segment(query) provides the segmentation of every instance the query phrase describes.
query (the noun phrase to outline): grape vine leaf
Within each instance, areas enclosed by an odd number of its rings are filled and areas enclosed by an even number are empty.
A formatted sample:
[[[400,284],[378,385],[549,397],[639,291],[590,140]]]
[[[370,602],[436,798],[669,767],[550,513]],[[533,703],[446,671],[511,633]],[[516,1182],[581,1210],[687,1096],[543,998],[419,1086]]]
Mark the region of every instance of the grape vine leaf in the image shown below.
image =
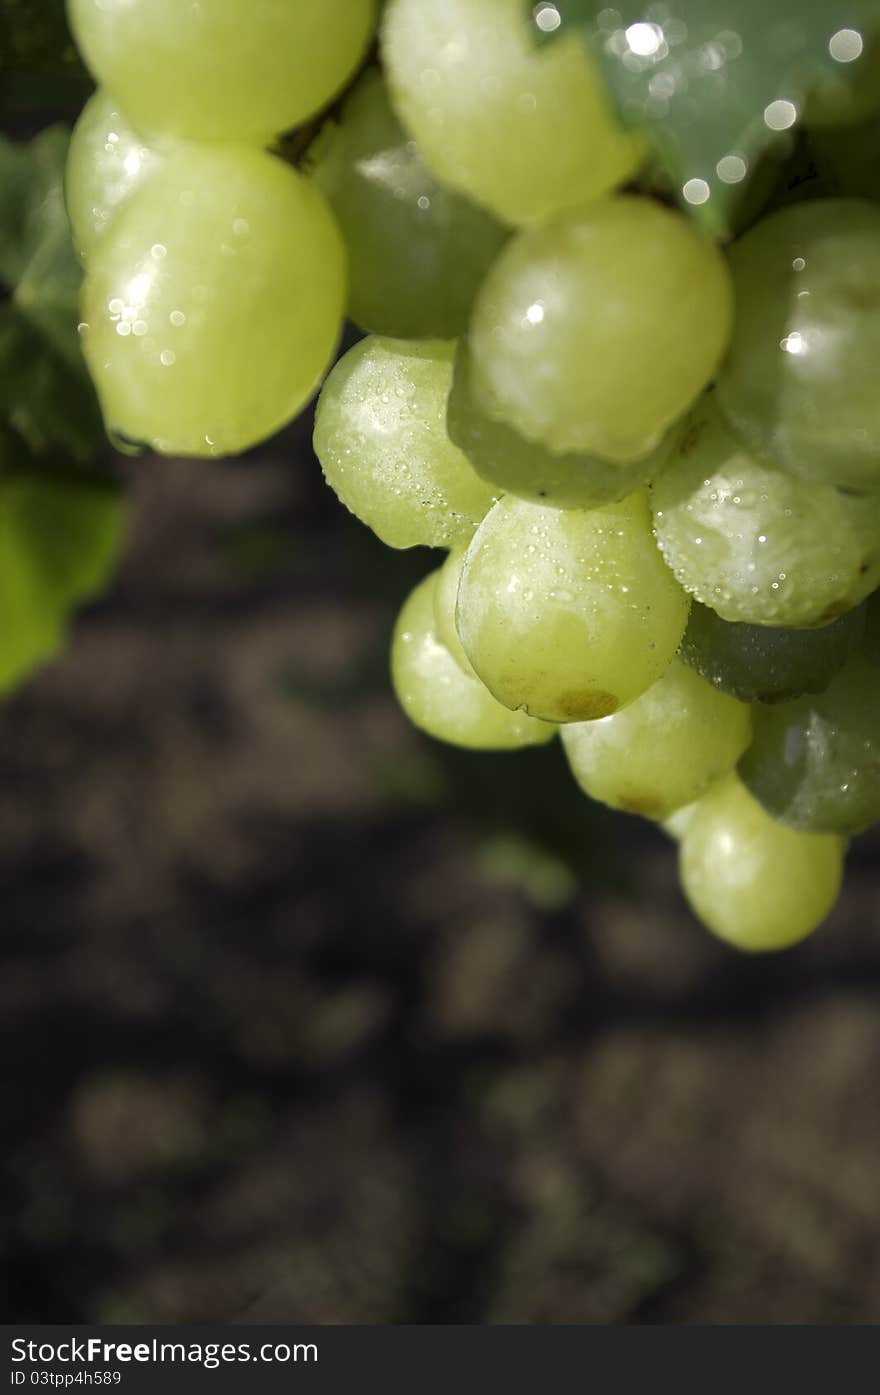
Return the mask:
[[[0,434],[0,694],[8,693],[48,659],[64,644],[68,622],[75,608],[103,590],[117,565],[124,538],[124,504],[119,490],[111,480],[70,471],[64,458],[33,460],[23,440],[7,431]]]
[[[613,6],[600,0],[529,0],[528,6],[539,41],[548,41],[579,28],[595,52],[621,116],[627,123],[645,129],[680,201],[714,237],[728,236],[749,174],[766,148],[799,121],[807,95],[817,88],[839,89],[870,61],[865,36],[880,20],[878,0],[690,0],[616,0]]]
[[[78,461],[88,460],[105,439],[98,406],[81,352],[77,330],[79,290],[82,272],[72,245],[63,194],[63,172],[69,136],[64,127],[52,126],[26,146],[0,138],[0,283],[7,295],[0,305],[0,417],[24,437],[33,452],[60,445]]]

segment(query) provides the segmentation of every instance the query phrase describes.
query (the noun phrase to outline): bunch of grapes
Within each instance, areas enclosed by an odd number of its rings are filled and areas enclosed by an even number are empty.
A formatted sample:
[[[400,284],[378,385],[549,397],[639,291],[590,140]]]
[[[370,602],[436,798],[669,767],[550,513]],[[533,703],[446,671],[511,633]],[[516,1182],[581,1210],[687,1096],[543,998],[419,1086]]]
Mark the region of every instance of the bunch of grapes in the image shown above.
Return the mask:
[[[847,841],[880,818],[880,574],[880,216],[875,167],[832,135],[820,146],[828,170],[804,199],[755,185],[765,213],[723,250],[672,204],[643,137],[621,126],[589,49],[573,31],[539,48],[524,0],[388,0],[381,15],[379,64],[361,66],[377,21],[373,0],[210,0],[69,0],[74,33],[100,86],[80,119],[71,148],[67,193],[75,241],[86,263],[82,340],[111,434],[168,454],[234,454],[270,434],[300,411],[331,364],[345,312],[365,334],[327,376],[316,410],[315,447],[327,480],[344,504],[392,548],[442,548],[447,558],[406,600],[394,633],[391,675],[408,718],[438,740],[499,751],[561,739],[575,778],[590,797],[659,822],[680,842],[681,883],[693,909],[713,932],[747,950],[783,948],[810,933],[837,899]],[[816,127],[841,120],[836,104],[815,101]],[[862,36],[849,30],[845,61],[861,54]],[[324,120],[305,124],[346,89]]]

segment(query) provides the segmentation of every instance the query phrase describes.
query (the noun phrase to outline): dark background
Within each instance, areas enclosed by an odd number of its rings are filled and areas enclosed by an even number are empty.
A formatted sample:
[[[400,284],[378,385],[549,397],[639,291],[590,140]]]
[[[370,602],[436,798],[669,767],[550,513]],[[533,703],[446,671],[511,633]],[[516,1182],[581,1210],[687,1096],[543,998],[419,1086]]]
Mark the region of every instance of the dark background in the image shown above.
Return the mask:
[[[880,950],[876,837],[854,843],[844,898],[825,929],[796,951],[753,960],[728,950],[695,925],[676,886],[674,846],[650,826],[593,808],[575,791],[557,748],[502,756],[458,754],[416,734],[397,711],[386,676],[390,627],[409,586],[438,559],[386,551],[334,501],[311,454],[309,418],[242,462],[120,461],[132,502],[126,561],[113,591],[78,620],[67,652],[0,708],[0,1054],[2,1313],[6,1322],[595,1323],[854,1323],[880,1319]],[[18,137],[79,108],[84,80],[56,39],[62,0],[0,0],[0,117]],[[10,68],[7,18],[27,43]],[[29,54],[51,56],[36,73]]]

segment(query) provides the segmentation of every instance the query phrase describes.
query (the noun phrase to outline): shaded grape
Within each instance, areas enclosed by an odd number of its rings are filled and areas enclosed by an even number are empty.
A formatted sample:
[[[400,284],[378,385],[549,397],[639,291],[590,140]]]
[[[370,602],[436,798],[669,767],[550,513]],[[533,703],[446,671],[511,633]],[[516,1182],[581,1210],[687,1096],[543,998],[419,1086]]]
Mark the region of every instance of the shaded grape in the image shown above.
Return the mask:
[[[773,817],[796,829],[851,835],[863,831],[880,819],[880,672],[861,655],[852,657],[823,694],[804,696],[794,702],[756,711],[754,743],[738,766],[743,781]]]
[[[454,338],[465,330],[471,305],[480,283],[509,232],[492,215],[439,184],[424,164],[415,141],[406,133],[391,110],[382,76],[373,68],[365,74],[349,96],[337,121],[328,122],[309,153],[312,177],[336,213],[349,253],[349,317],[364,330],[396,338]]]
[[[733,774],[715,785],[699,803],[686,825],[678,853],[682,888],[694,912],[712,932],[738,949],[753,952],[780,950],[799,942],[818,928],[834,906],[841,888],[845,848],[843,840],[836,836],[798,832],[774,821]]]
[[[491,750],[504,750],[544,744],[555,736],[555,727],[518,712],[512,712],[498,703],[478,680],[465,674],[436,636],[434,628],[434,594],[437,576],[434,572],[416,587],[402,609],[394,631],[391,661],[394,690],[403,710],[412,723],[437,739],[461,747]]]
[[[407,341],[371,336],[357,343],[335,366],[321,392],[315,419],[314,446],[327,480],[345,506],[391,547],[404,548],[420,545],[454,547],[467,541],[497,495],[476,475],[462,453],[450,442],[446,430],[446,406],[455,344],[443,341]]]

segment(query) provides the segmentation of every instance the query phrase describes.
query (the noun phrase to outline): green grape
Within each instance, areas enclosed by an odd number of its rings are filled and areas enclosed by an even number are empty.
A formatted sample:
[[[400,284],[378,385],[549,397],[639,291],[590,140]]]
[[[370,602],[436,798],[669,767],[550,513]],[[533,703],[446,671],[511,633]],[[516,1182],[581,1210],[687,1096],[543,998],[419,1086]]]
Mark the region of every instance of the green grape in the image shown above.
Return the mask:
[[[463,546],[449,553],[446,560],[437,573],[437,582],[434,593],[434,628],[437,639],[450,653],[464,673],[475,678],[476,674],[462,646],[456,623],[456,611],[459,586],[467,549]]]
[[[734,428],[754,451],[800,477],[857,489],[880,488],[880,394],[876,392],[875,365],[880,352],[880,209],[862,200],[826,200],[795,204],[763,220],[732,247],[731,260],[736,296],[736,316],[731,346],[717,385],[718,402]]]
[[[862,601],[880,583],[880,496],[861,497],[840,492],[830,485],[800,480],[759,462],[729,429],[710,397],[702,401],[683,425],[678,450],[666,470],[653,483],[652,498],[656,531],[662,553],[682,586],[727,621],[802,628],[827,623]]]
[[[467,541],[495,498],[493,492],[473,471],[463,454],[450,441],[446,432],[446,404],[451,378],[454,343],[439,341],[412,342],[371,336],[361,341],[340,360],[324,384],[316,415],[314,445],[326,479],[343,504],[392,548],[419,546],[454,547]]]
[[[630,465],[616,464],[589,454],[559,453],[521,436],[513,427],[489,417],[477,405],[470,385],[471,367],[467,342],[462,340],[456,353],[452,384],[447,407],[447,428],[451,439],[463,451],[479,475],[502,492],[558,508],[591,508],[618,501],[648,483],[664,464],[673,440],[670,432],[650,455]]]
[[[506,496],[491,509],[475,534],[466,557],[458,594],[457,623],[462,644],[478,676],[503,705],[555,722],[585,721],[609,715],[639,696],[664,673],[675,653],[687,624],[688,600],[666,569],[652,539],[646,498],[642,493],[595,511],[559,511]]]
[[[83,261],[98,247],[117,210],[163,162],[163,143],[152,140],[148,143],[129,123],[110,94],[99,88],[86,104],[73,130],[68,155],[65,182],[65,195],[74,243]]]
[[[618,462],[638,461],[658,445],[664,433],[712,377],[728,340],[732,309],[729,278],[722,254],[683,216],[643,197],[619,196],[518,234],[501,252],[478,294],[470,331],[471,381],[474,398],[487,416],[512,424],[522,435],[559,451],[590,452]]]
[[[383,56],[394,105],[439,179],[486,205],[509,223],[522,224],[545,219],[561,210],[581,206],[629,179],[641,159],[641,143],[622,129],[612,112],[598,71],[578,34],[566,36],[543,48],[535,44],[525,5],[519,0],[393,0],[386,8],[382,28]]]
[[[695,913],[713,933],[742,951],[760,952],[784,949],[805,938],[821,924],[836,903],[842,882],[844,845],[840,837],[797,832],[774,821],[733,774],[716,784],[700,802],[687,825],[680,847],[679,864],[683,890]]]
[[[786,703],[806,692],[821,693],[860,642],[865,632],[866,614],[864,605],[850,611],[828,626],[810,630],[777,628],[724,621],[711,609],[694,602],[680,652],[681,658],[709,683],[744,702]]]
[[[674,811],[697,800],[717,779],[733,770],[751,740],[751,708],[714,689],[678,659],[674,659],[662,677],[624,709],[602,719],[563,726],[560,734],[573,775],[585,794],[611,807],[655,820],[667,819]]]
[[[376,20],[376,0],[338,0],[333,6],[311,0],[251,0],[245,9],[240,0],[208,0],[204,3],[186,3],[182,0],[68,0],[69,19],[80,51],[97,81],[111,90],[138,129],[200,140],[266,142],[271,136],[303,121],[333,97],[345,84],[364,53]]]
[[[349,317],[364,330],[401,338],[452,338],[464,332],[477,287],[509,233],[487,212],[437,183],[423,162],[417,146],[400,125],[390,107],[384,83],[378,71],[368,69],[347,100],[338,122],[328,122],[310,151],[312,175],[336,214],[348,248],[350,266]]]
[[[675,842],[681,842],[699,805],[699,801],[679,808],[666,819],[661,821],[659,825],[663,832]]]
[[[822,694],[804,696],[792,703],[763,709],[756,715],[754,744],[739,765],[743,781],[771,815],[792,827],[815,832],[858,833],[880,820],[880,679],[875,666],[862,656],[854,656]]]
[[[518,712],[512,712],[498,703],[478,680],[465,674],[436,636],[434,628],[434,596],[438,573],[432,573],[416,587],[402,609],[395,628],[392,649],[392,680],[397,698],[410,721],[436,739],[465,748],[492,750],[508,750],[544,744],[555,736],[555,727]]]
[[[166,454],[213,455],[241,452],[278,429],[304,407],[331,359],[339,333],[345,295],[345,256],[334,221],[318,191],[275,158],[255,150],[206,146],[180,148],[119,211],[90,264],[82,297],[83,345],[109,430]]]

